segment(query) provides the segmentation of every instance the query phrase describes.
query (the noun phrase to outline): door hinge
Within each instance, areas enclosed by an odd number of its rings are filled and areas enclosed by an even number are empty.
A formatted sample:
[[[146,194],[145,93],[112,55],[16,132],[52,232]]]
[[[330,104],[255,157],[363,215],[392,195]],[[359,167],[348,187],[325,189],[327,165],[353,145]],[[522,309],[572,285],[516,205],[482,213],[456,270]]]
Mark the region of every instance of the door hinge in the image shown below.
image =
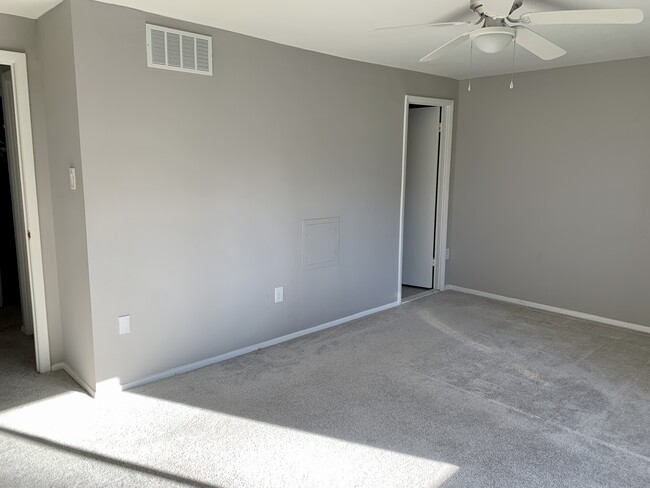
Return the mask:
[[[432,261],[432,266],[434,266],[435,267],[437,262],[436,258],[433,258]]]
[[[439,123],[438,132],[442,132],[443,124],[441,123]]]

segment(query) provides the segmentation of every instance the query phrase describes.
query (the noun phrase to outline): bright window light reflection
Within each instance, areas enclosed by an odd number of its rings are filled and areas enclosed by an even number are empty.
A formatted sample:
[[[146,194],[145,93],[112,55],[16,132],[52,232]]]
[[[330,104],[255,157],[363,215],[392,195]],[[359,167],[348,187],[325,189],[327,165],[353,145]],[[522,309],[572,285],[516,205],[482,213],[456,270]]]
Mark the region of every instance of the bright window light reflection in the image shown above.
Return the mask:
[[[458,467],[451,464],[231,415],[215,411],[126,392],[95,400],[82,393],[71,392],[0,412],[0,442],[18,442],[11,432],[72,448],[77,454],[81,452],[91,454],[91,458],[113,460],[117,470],[121,461],[128,465],[145,467],[145,476],[154,476],[158,472],[209,485],[227,488],[235,486],[322,487],[381,487],[438,488],[457,471]],[[111,473],[110,467],[102,466],[104,476]],[[24,476],[42,476],[47,473],[28,473]],[[65,470],[73,467],[58,464],[57,469]],[[38,461],[44,467],[52,464]],[[79,462],[70,457],[69,463]]]

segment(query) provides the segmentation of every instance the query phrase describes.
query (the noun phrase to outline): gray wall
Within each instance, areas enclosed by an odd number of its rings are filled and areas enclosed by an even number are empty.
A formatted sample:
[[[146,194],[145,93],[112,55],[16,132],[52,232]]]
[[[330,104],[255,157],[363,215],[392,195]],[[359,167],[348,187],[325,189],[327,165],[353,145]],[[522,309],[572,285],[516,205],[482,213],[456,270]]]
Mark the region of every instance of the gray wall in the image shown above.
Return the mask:
[[[206,358],[396,301],[397,283],[403,106],[405,94],[450,98],[457,97],[457,81],[349,61],[113,6],[81,0],[72,3],[80,123],[97,380],[119,378],[123,384],[163,370]],[[207,77],[146,68],[145,29],[146,21],[214,36],[214,77]],[[301,270],[301,219],[340,216],[341,220],[340,266],[305,272]],[[132,334],[119,337],[117,317],[122,314],[132,315]],[[273,304],[273,287],[285,286],[285,302]]]
[[[63,347],[59,306],[59,296],[54,228],[51,201],[50,179],[44,105],[44,91],[42,75],[42,61],[39,56],[38,45],[37,25],[36,21],[4,14],[0,14],[0,50],[12,51],[26,53],[30,96],[30,103],[39,210],[46,290],[47,315],[49,331],[51,358],[54,364],[63,360]]]
[[[517,75],[515,90],[508,90],[509,77],[492,77],[473,80],[471,93],[466,92],[466,82],[461,83],[456,154],[453,172],[450,239],[451,253],[447,282],[461,286],[644,325],[650,325],[650,302],[647,297],[650,280],[650,101],[650,58],[637,59],[536,72]]]
[[[90,306],[90,296],[85,228],[83,172],[81,166],[78,116],[76,99],[74,62],[70,4],[67,0],[38,19],[38,29],[45,84],[47,136],[51,171],[52,204],[54,217],[60,298],[60,308],[65,362],[77,372],[85,382],[92,386],[95,382],[95,373]],[[77,171],[77,191],[69,190],[68,169],[73,164]]]

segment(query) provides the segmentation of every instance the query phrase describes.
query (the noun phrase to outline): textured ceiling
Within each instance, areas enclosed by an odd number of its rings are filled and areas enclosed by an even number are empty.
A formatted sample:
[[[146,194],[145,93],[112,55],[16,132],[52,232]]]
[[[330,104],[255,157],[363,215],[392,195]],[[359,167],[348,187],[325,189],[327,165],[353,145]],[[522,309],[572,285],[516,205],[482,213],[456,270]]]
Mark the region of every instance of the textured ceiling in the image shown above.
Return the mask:
[[[418,59],[457,35],[467,31],[467,27],[420,28],[400,30],[374,30],[379,27],[395,25],[466,19],[471,19],[475,15],[468,9],[470,0],[181,0],[99,0],[105,3],[111,3],[240,33],[267,40],[351,59],[463,79],[468,77],[469,47],[467,43],[434,62],[427,64],[419,63]],[[635,7],[644,10],[646,19],[642,24],[626,26],[540,26],[533,29],[568,51],[567,55],[552,61],[543,61],[520,48],[516,56],[515,71],[526,71],[645,56],[650,56],[650,0],[524,0],[524,5],[517,13],[532,11]],[[512,51],[491,55],[479,53],[474,57],[473,76],[480,76],[511,72]],[[0,0],[0,11],[26,16],[35,19],[59,0]]]

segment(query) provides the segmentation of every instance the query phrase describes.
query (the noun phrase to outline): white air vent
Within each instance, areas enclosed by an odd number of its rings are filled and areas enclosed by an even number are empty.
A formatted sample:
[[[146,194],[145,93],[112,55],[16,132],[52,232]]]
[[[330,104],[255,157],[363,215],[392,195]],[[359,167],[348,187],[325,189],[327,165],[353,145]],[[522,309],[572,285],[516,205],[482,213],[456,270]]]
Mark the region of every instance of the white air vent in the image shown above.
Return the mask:
[[[146,24],[147,40],[147,54],[149,67],[208,75],[212,75],[212,37]]]

